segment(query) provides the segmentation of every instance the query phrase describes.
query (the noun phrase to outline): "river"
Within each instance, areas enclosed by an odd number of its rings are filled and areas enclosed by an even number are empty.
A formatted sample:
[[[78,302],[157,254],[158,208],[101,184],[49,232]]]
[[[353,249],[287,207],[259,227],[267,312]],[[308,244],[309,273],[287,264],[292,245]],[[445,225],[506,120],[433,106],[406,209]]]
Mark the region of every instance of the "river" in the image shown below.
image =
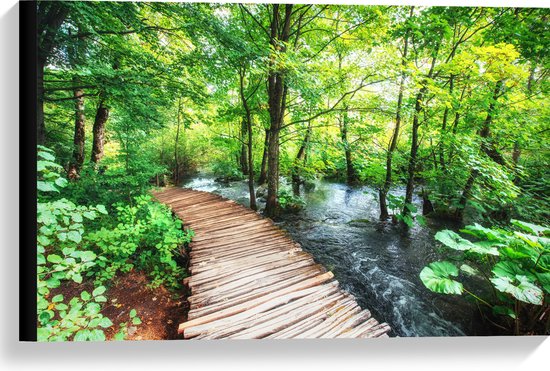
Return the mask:
[[[459,227],[447,221],[428,220],[426,227],[416,226],[408,230],[399,225],[378,222],[379,211],[374,189],[368,186],[354,187],[318,179],[313,190],[307,191],[303,196],[306,202],[305,208],[297,213],[284,214],[275,221],[278,226],[285,230],[323,265],[332,272],[345,290],[354,295],[361,306],[369,309],[378,320],[387,322],[392,328],[391,336],[448,336],[485,335],[474,305],[459,296],[438,295],[425,288],[419,278],[419,272],[428,263],[446,258],[436,251],[434,235],[439,229]],[[227,183],[217,182],[212,175],[198,175],[182,183],[184,187],[216,193],[248,206],[249,201],[247,184],[244,180]],[[405,191],[398,189],[390,193],[401,196]],[[416,198],[412,201],[420,208],[420,199]]]

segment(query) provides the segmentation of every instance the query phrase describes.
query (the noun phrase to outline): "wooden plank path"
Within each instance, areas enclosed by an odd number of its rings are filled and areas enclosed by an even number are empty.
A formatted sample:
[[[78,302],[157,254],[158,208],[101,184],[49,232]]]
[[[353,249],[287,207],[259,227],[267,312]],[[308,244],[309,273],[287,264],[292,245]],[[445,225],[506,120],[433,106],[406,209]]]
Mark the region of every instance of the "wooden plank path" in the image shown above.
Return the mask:
[[[372,318],[369,311],[359,307],[353,296],[341,290],[332,273],[328,272],[284,232],[270,220],[235,202],[211,193],[181,188],[167,188],[154,194],[159,201],[169,205],[176,215],[184,221],[185,226],[194,230],[195,236],[190,245],[190,276],[184,281],[191,288],[190,307],[187,321],[180,324],[178,330],[185,338],[208,339],[241,338],[363,338],[386,337],[391,327]]]

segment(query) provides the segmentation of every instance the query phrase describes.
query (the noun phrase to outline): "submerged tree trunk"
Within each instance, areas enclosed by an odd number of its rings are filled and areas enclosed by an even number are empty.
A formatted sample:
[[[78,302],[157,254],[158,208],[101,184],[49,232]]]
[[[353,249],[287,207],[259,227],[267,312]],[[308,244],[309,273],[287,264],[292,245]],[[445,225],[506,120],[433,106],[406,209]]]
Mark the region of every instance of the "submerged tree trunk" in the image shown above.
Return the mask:
[[[268,157],[269,135],[269,131],[267,128],[265,131],[265,136],[263,150],[262,160],[260,170],[260,175],[258,181],[259,184],[264,184],[266,183],[267,175],[267,163]]]
[[[275,55],[271,54],[269,65],[268,86],[268,101],[270,120],[270,127],[268,151],[268,167],[267,174],[268,188],[266,206],[264,212],[266,216],[271,217],[275,216],[279,213],[278,197],[279,175],[279,137],[285,111],[287,91],[288,89],[285,80],[284,71],[280,71],[276,67]],[[280,23],[279,4],[272,4],[273,12],[270,27],[270,41],[271,47],[284,53],[288,41],[290,36],[290,23],[293,5],[289,3],[285,5],[284,17],[281,28]]]
[[[405,68],[407,64],[407,58],[409,42],[409,29],[407,29],[404,38],[404,44],[403,53],[401,61],[401,69],[402,67],[398,96],[395,125],[390,144],[387,152],[386,161],[386,174],[384,184],[379,190],[380,220],[387,220],[389,216],[387,204],[387,195],[391,186],[392,180],[392,163],[393,155],[396,149],[400,129],[404,90],[406,75]],[[414,7],[411,7],[410,16],[412,16]]]
[[[68,177],[71,179],[77,179],[79,176],[84,162],[85,154],[85,122],[84,105],[83,90],[79,89],[74,89],[73,94],[75,101],[75,125],[73,143],[73,155],[69,166]],[[77,86],[76,81],[74,86]]]
[[[109,109],[105,106],[103,101],[100,101],[96,114],[94,123],[93,128],[93,144],[91,157],[91,161],[96,164],[98,164],[104,154],[105,130],[105,125],[108,119],[109,115]]]

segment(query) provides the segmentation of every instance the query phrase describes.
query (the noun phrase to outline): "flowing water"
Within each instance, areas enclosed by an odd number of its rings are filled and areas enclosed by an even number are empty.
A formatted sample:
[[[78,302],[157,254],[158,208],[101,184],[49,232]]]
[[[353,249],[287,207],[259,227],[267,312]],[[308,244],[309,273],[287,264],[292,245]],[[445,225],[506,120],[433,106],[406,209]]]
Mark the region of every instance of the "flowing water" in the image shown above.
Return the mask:
[[[426,289],[419,279],[419,273],[426,264],[444,258],[435,251],[434,234],[440,229],[458,227],[441,221],[428,220],[428,225],[424,227],[416,226],[407,231],[402,226],[378,222],[378,206],[373,187],[349,187],[343,184],[317,180],[314,189],[304,193],[306,207],[297,213],[283,215],[275,221],[278,226],[288,231],[293,238],[320,263],[333,272],[343,288],[355,296],[361,306],[369,309],[378,320],[387,322],[392,328],[392,336],[455,336],[480,334],[478,329],[484,327],[477,323],[475,306],[460,297],[435,294]],[[216,182],[213,176],[202,175],[190,179],[184,183],[184,187],[216,193],[248,206],[249,199],[247,186],[244,181],[225,183]],[[403,190],[392,190],[393,195],[403,195]],[[420,208],[420,199],[413,199],[414,203]]]

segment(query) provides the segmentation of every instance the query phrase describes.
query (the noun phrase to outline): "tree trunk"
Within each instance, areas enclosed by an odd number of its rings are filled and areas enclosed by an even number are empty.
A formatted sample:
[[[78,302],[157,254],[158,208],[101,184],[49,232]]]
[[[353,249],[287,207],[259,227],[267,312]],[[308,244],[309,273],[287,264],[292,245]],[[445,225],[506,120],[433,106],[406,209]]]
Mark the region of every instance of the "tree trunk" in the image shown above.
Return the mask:
[[[407,215],[411,213],[407,205],[412,203],[412,200],[414,188],[414,179],[417,165],[418,139],[418,132],[420,124],[419,120],[419,116],[422,109],[422,100],[427,89],[423,86],[417,94],[416,98],[414,115],[413,116],[413,120],[411,142],[411,147],[407,175],[407,180],[404,203],[402,214]]]
[[[173,176],[174,176],[174,183],[176,186],[179,185],[179,180],[180,166],[178,153],[179,141],[180,130],[181,122],[181,98],[180,96],[178,100],[177,121],[177,127],[174,148],[174,156],[175,168]]]
[[[278,199],[279,171],[279,136],[282,125],[286,105],[287,87],[285,80],[284,71],[276,70],[275,54],[271,54],[269,65],[268,86],[268,101],[270,120],[270,127],[268,151],[268,168],[267,172],[268,190],[266,205],[264,212],[266,216],[271,217],[276,216],[279,211]],[[270,29],[271,30],[270,43],[273,48],[283,53],[285,52],[285,46],[289,39],[290,29],[290,21],[293,5],[289,4],[285,4],[285,13],[282,30],[279,25],[280,17],[278,4],[273,4],[273,15],[271,20]]]
[[[73,144],[73,157],[69,166],[68,177],[71,179],[76,179],[78,178],[84,162],[85,154],[85,122],[84,105],[83,90],[79,89],[76,89],[72,92],[75,99],[75,126]],[[76,81],[74,86],[77,86]]]
[[[248,124],[246,120],[247,119],[243,119],[241,123],[241,129],[240,134],[241,142],[241,146],[239,162],[241,171],[244,175],[248,175],[249,172],[248,167],[248,163],[247,146],[246,142],[248,133]]]
[[[247,154],[247,167],[250,208],[253,210],[257,210],[254,185],[253,149],[252,115],[247,99],[244,92],[244,86],[245,68],[243,67],[239,70],[240,84],[240,91],[241,99],[245,112],[245,116],[242,129],[247,132],[247,146],[246,150]]]
[[[353,162],[352,158],[351,149],[348,140],[348,117],[347,106],[345,106],[343,114],[342,121],[340,128],[341,139],[344,147],[344,151],[346,164],[346,183],[350,185],[357,184],[358,180],[357,174],[353,166]]]
[[[258,181],[259,184],[264,184],[266,183],[267,175],[267,163],[268,157],[269,135],[269,131],[267,128],[265,131],[265,136],[263,150],[262,160],[260,170],[260,175]]]
[[[97,165],[103,156],[104,154],[105,129],[105,125],[109,115],[109,109],[104,106],[104,102],[100,101],[96,114],[94,123],[93,128],[93,144],[91,158],[92,162]]]
[[[309,121],[305,136],[300,147],[298,151],[293,165],[292,172],[292,181],[293,193],[295,196],[299,196],[300,192],[299,188],[302,182],[300,174],[300,163],[304,163],[306,159],[306,151],[309,144],[310,137],[311,133],[311,121]]]
[[[403,209],[401,214],[406,215],[410,214],[410,211],[407,205],[412,203],[412,200],[414,188],[414,180],[417,164],[417,154],[419,146],[418,139],[418,132],[420,125],[419,116],[423,109],[423,99],[428,90],[426,81],[432,77],[436,62],[440,44],[438,44],[435,51],[435,55],[433,56],[429,72],[422,84],[422,87],[417,94],[415,102],[415,108],[413,116],[412,134],[411,141],[411,148],[408,169],[408,175]]]
[[[392,183],[392,158],[397,146],[401,122],[401,116],[406,75],[405,69],[407,64],[407,58],[409,42],[409,29],[407,29],[404,38],[404,46],[401,64],[402,71],[401,72],[396,113],[396,121],[389,148],[388,149],[386,159],[386,175],[384,184],[379,190],[380,216],[380,220],[387,220],[389,216],[386,198]],[[413,14],[414,7],[411,7],[410,16]]]
[[[441,137],[439,145],[439,163],[441,168],[443,172],[447,172],[445,157],[445,145],[444,140],[447,129],[448,117],[450,110],[448,106],[446,105],[443,115],[441,130]],[[454,87],[454,76],[452,73],[449,79],[449,94],[452,98]]]
[[[490,130],[497,101],[500,92],[503,86],[503,81],[499,80],[496,84],[493,93],[492,99],[488,109],[486,117],[480,130],[479,134],[482,139],[481,146],[481,150],[494,161],[501,165],[505,165],[504,159],[489,141],[491,136],[491,130]],[[472,188],[479,173],[477,170],[471,170],[465,185],[459,201],[459,205],[455,213],[458,219],[462,220],[467,201],[470,197]]]

